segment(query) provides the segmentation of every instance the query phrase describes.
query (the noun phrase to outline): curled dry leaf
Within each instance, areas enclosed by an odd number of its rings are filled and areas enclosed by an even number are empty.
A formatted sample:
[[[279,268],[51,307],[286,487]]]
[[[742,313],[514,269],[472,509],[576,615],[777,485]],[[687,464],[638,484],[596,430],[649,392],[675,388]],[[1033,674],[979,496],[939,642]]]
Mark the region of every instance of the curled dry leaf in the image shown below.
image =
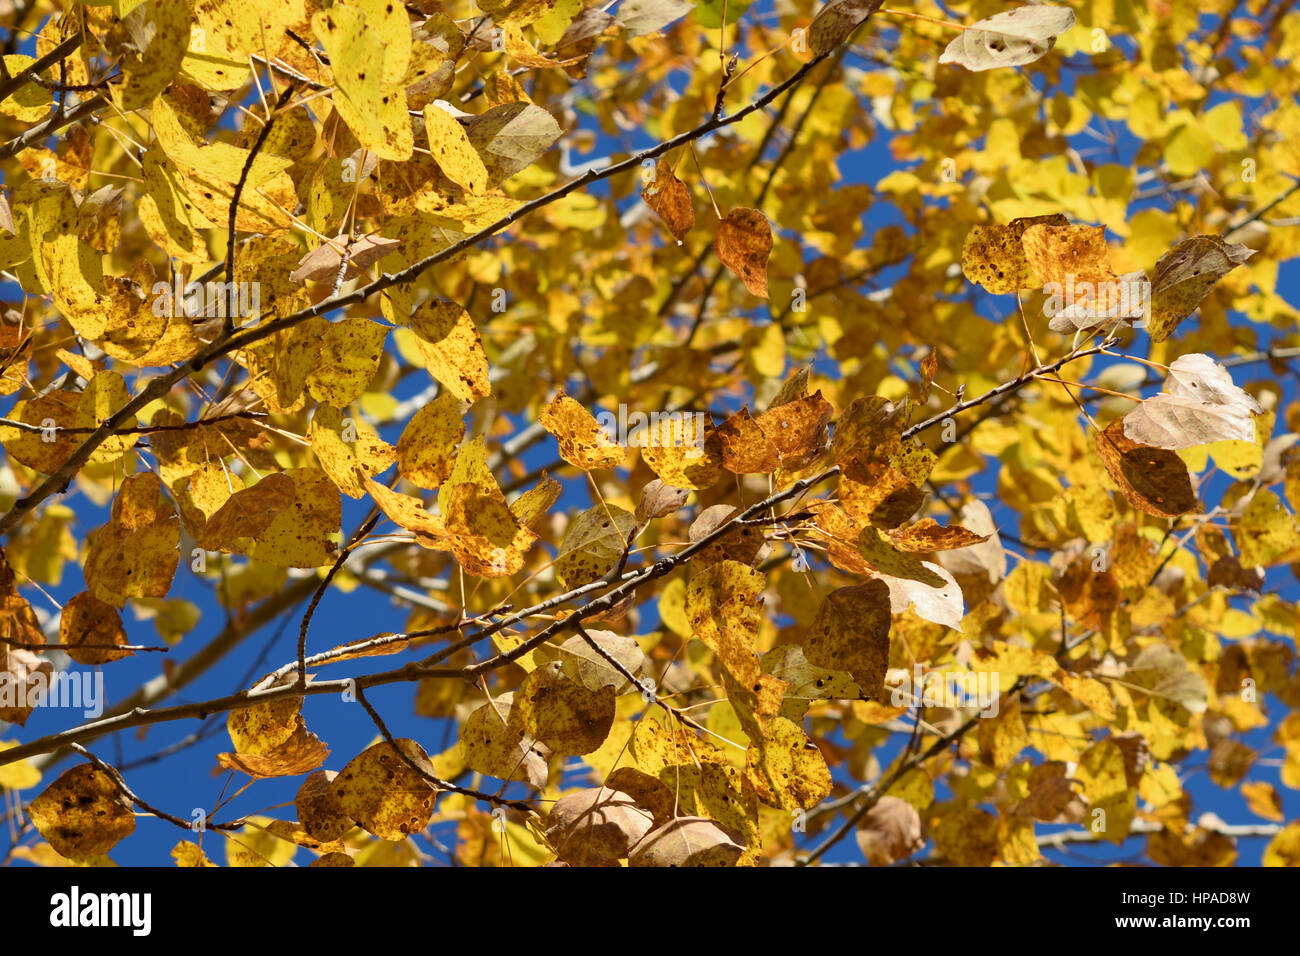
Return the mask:
[[[375,234],[352,239],[335,238],[327,241],[302,257],[297,268],[288,277],[291,282],[322,281],[333,282],[342,270],[345,256],[348,263],[343,275],[345,280],[356,278],[401,244],[401,240],[386,238]]]
[[[1244,263],[1255,251],[1243,245],[1225,242],[1220,236],[1200,235],[1180,242],[1160,258],[1151,274],[1150,309],[1146,326],[1153,342],[1164,342],[1179,323],[1198,307],[1219,280],[1238,265]]]
[[[849,37],[853,31],[879,9],[883,0],[832,0],[819,11],[808,29],[810,51],[816,56],[833,49]]]
[[[669,485],[657,478],[647,483],[643,490],[635,515],[638,524],[644,526],[652,519],[661,518],[674,513],[684,506],[690,495],[690,490]]]
[[[593,866],[608,865],[627,856],[630,848],[638,843],[653,827],[653,814],[637,805],[631,796],[616,790],[598,787],[569,794],[557,800],[548,817],[547,839],[555,850],[558,859],[575,866]]]
[[[1045,310],[1051,315],[1048,326],[1054,332],[1069,333],[1111,325],[1129,325],[1146,314],[1149,296],[1149,282],[1144,271],[1138,270],[1098,283],[1073,283],[1049,290],[1050,294]]]
[[[958,525],[941,526],[934,519],[925,518],[904,529],[896,529],[889,531],[887,537],[896,549],[903,552],[928,553],[956,550],[977,545],[989,539],[989,534],[980,534]]]
[[[48,689],[53,669],[51,662],[28,650],[12,647],[6,644],[0,652],[0,720],[24,726],[32,712]]]
[[[1075,15],[1069,8],[1044,5],[1022,6],[981,20],[968,27],[948,44],[939,60],[940,64],[955,63],[972,71],[982,71],[1001,67],[1018,66],[1037,61],[1053,48],[1057,37],[1075,25]]]
[[[887,795],[882,797],[863,819],[856,832],[857,843],[871,866],[887,866],[910,855],[920,849],[924,844],[919,814],[913,805],[898,797]]]
[[[1125,436],[1133,441],[1164,449],[1179,450],[1219,441],[1234,440],[1253,442],[1256,436],[1253,414],[1262,414],[1263,410],[1254,398],[1233,383],[1227,369],[1206,355],[1198,353],[1182,356],[1171,363],[1165,392],[1142,401],[1123,418]]]
[[[763,533],[756,527],[748,525],[734,525],[731,530],[695,554],[695,562],[700,565],[709,565],[724,560],[731,560],[752,566],[756,565],[766,543]],[[715,505],[701,511],[688,530],[688,540],[692,543],[702,540],[739,515],[739,509],[729,505]]]
[[[735,842],[712,820],[702,817],[679,817],[645,835],[632,850],[629,857],[629,864],[634,867],[675,867],[680,866],[725,867],[734,866],[746,849]]]

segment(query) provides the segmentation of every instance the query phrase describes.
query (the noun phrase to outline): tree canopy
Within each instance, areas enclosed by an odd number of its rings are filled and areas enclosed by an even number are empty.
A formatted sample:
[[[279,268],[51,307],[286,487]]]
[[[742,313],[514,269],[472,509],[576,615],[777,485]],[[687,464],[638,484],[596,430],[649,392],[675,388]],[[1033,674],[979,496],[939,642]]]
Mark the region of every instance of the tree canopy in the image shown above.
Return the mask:
[[[1300,789],[1298,329],[1284,265],[1300,254],[1300,14],[1288,0],[1082,0],[1068,6],[978,0],[886,6],[879,0],[106,0],[8,0],[0,75],[0,535],[0,758],[9,862],[101,865],[154,832],[153,862],[182,865],[590,865],[1047,864],[1081,843],[1160,865],[1300,864]],[[213,771],[208,804],[193,810],[137,774],[198,753]],[[339,720],[364,723],[368,746],[331,748]],[[204,679],[230,661],[250,672],[234,693]],[[385,617],[356,609],[381,592]]]

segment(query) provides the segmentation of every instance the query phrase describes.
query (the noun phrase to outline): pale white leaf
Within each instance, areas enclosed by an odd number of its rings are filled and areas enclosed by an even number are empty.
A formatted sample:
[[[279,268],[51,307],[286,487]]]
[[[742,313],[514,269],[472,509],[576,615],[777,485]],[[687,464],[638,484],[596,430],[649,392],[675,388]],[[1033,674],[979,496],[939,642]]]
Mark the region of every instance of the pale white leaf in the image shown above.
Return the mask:
[[[1056,38],[1074,25],[1076,17],[1070,8],[1042,5],[1022,6],[978,21],[950,42],[940,58],[939,63],[955,63],[973,71],[981,71],[1000,67],[1019,66],[1038,60],[1054,46]]]
[[[922,561],[923,567],[944,580],[942,585],[934,586],[915,579],[878,575],[889,587],[892,613],[899,613],[912,606],[920,618],[960,631],[963,614],[963,598],[962,593],[951,573],[943,567],[932,562]]]

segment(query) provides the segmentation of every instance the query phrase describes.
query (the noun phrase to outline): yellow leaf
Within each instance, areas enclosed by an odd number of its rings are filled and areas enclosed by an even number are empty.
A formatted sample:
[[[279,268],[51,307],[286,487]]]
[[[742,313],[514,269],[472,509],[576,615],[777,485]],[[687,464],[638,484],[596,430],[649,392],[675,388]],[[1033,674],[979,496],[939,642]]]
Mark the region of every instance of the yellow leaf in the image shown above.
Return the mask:
[[[557,578],[565,589],[571,589],[598,580],[616,566],[627,550],[637,523],[634,515],[617,507],[598,504],[580,514],[569,524],[554,565]]]
[[[558,441],[561,458],[583,471],[620,467],[625,456],[625,449],[614,441],[582,404],[560,391],[540,414],[539,421]]]
[[[797,724],[783,717],[775,717],[769,722],[764,738],[752,742],[747,754],[747,775],[763,803],[787,810],[811,809],[830,793],[833,785],[830,772],[821,751]]]
[[[380,474],[392,464],[397,455],[393,447],[384,442],[370,425],[361,419],[345,418],[341,410],[322,403],[316,410],[309,431],[313,451],[324,470],[344,494],[359,499],[366,495],[365,479]]]
[[[145,0],[131,6],[130,10],[108,33],[106,45],[124,76],[124,82],[109,87],[119,108],[125,113],[148,106],[155,96],[170,84],[178,71],[190,41],[191,11],[189,0]]]
[[[429,373],[459,399],[472,403],[492,393],[487,360],[478,331],[468,313],[459,304],[445,300],[432,300],[421,305],[410,318],[410,326],[418,338],[419,349]]]
[[[487,187],[489,173],[482,159],[474,148],[460,123],[447,112],[435,104],[430,104],[424,108],[425,129],[433,159],[448,179],[470,193],[481,194]]]
[[[349,4],[339,3],[312,17],[313,29],[329,57],[336,87],[333,97],[335,109],[363,146],[382,158],[401,161],[411,158],[414,143],[405,90],[401,86],[410,57],[411,41],[410,21],[403,5],[382,0],[353,0]]]
[[[332,784],[340,809],[367,831],[385,840],[397,841],[425,829],[433,813],[437,793],[423,776],[410,767],[388,742],[382,741],[366,749],[344,767]],[[396,744],[415,764],[431,774],[431,769],[426,752],[412,739],[397,739]]]
[[[317,468],[305,467],[283,471],[294,483],[295,495],[291,506],[275,515],[270,524],[241,551],[251,557],[277,567],[313,568],[332,564],[336,557],[341,539],[341,504],[338,489],[324,472]]]
[[[384,325],[361,317],[352,317],[330,324],[321,339],[319,351],[316,355],[314,364],[306,379],[307,388],[312,396],[322,402],[340,408],[347,406],[364,392],[378,369],[388,328]]]
[[[179,559],[178,549],[180,530],[176,512],[168,500],[162,497],[162,484],[153,472],[142,472],[126,479],[114,501],[109,522],[88,534],[84,572],[88,590],[99,600],[121,608],[128,597],[164,597],[169,590]]]
[[[27,812],[36,828],[58,854],[71,860],[84,861],[106,853],[135,830],[134,809],[129,799],[123,795],[113,776],[88,762],[65,771],[28,806]]]

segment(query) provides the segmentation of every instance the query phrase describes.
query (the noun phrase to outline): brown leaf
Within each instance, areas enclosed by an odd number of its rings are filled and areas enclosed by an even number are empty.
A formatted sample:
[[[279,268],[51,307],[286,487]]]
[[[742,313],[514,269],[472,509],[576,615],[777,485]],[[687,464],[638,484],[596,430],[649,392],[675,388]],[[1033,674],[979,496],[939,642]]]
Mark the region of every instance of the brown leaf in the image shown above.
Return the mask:
[[[351,240],[339,238],[331,239],[302,257],[297,268],[288,277],[292,282],[319,281],[333,281],[341,270],[345,254],[348,262],[344,276],[345,280],[355,278],[392,251],[401,244],[401,240],[385,238],[375,234]]]
[[[856,832],[857,843],[871,866],[887,866],[914,853],[924,845],[919,814],[913,805],[900,798],[887,795],[882,797],[863,819]]]
[[[889,657],[889,631],[892,619],[889,587],[883,580],[871,579],[862,584],[838,589],[826,597],[808,628],[802,643],[807,661],[816,666],[851,674],[867,699],[879,699],[883,694],[883,684]]]
[[[660,479],[656,478],[647,483],[642,492],[641,500],[636,509],[635,516],[638,524],[643,526],[653,519],[664,517],[681,509],[685,504],[691,493],[689,489],[678,488],[667,484]]]
[[[609,865],[628,855],[629,848],[635,845],[653,827],[653,815],[647,810],[640,808],[629,795],[602,787],[582,790],[560,798],[552,808],[548,818],[547,840],[554,848],[559,859],[575,866],[592,866]]]
[[[695,223],[695,214],[690,192],[682,182],[677,179],[666,157],[660,157],[655,168],[655,177],[644,185],[641,192],[642,198],[656,213],[665,224],[679,245]]]
[[[1112,422],[1097,436],[1096,446],[1106,470],[1130,504],[1142,512],[1159,517],[1171,517],[1196,510],[1198,503],[1185,463],[1175,452],[1138,443],[1124,435],[1124,424],[1121,418]]]
[[[1179,323],[1198,307],[1220,278],[1253,255],[1254,251],[1243,245],[1225,242],[1220,236],[1200,235],[1180,242],[1159,259],[1150,277],[1151,285],[1150,312],[1147,319],[1147,328],[1153,342],[1164,342]]]
[[[845,40],[881,6],[882,0],[832,0],[819,11],[808,29],[810,53],[818,55],[833,49]]]
[[[735,842],[713,821],[703,817],[680,817],[649,833],[632,849],[628,863],[634,867],[662,867],[693,866],[734,867],[746,848]]]
[[[719,259],[728,269],[741,278],[748,290],[755,296],[768,299],[767,267],[773,244],[771,227],[765,216],[758,210],[744,207],[736,207],[720,222],[715,238],[715,250]]]
[[[53,667],[50,662],[27,650],[5,646],[0,652],[0,720],[24,726],[34,708],[48,689]]]

